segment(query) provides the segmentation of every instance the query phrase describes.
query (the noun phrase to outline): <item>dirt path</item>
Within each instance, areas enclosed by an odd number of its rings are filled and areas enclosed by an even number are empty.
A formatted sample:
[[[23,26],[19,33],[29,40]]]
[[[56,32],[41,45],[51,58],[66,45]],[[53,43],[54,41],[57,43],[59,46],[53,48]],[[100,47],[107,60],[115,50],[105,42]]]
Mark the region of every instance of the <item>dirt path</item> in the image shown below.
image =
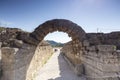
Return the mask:
[[[75,74],[71,69],[68,64],[64,59],[63,57],[60,53],[60,51],[57,51],[57,53],[56,51],[48,61],[39,72],[38,77],[37,75],[36,80],[85,80],[84,77],[79,77],[76,75]]]

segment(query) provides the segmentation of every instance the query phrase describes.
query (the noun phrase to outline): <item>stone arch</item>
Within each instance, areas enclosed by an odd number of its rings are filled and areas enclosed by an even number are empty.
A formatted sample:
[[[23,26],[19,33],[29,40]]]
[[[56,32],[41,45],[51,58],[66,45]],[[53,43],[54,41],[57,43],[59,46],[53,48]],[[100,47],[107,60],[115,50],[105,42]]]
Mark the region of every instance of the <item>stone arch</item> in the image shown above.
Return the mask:
[[[83,40],[85,36],[85,32],[80,26],[76,24],[71,21],[63,19],[55,19],[47,21],[46,22],[38,26],[30,35],[30,37],[36,40],[35,42],[34,40],[34,44],[36,41],[36,45],[37,44],[42,41],[47,34],[55,31],[60,31],[65,32],[70,36],[68,37],[72,37],[72,40],[77,39],[79,39],[81,42]]]
[[[39,63],[40,65],[43,60],[42,59],[42,58],[37,55],[40,55],[44,53],[42,53],[40,54],[40,48],[42,41],[47,34],[51,32],[58,31],[66,32],[71,38],[72,36],[72,42],[78,41],[78,43],[83,41],[85,37],[85,32],[81,27],[74,23],[68,20],[62,19],[56,19],[48,21],[47,21],[44,23],[40,25],[31,33],[26,41],[28,41],[29,44],[30,42],[29,46],[30,45],[32,44],[35,48],[31,52],[27,52],[31,54],[32,53],[31,60],[28,62],[30,63],[27,70],[26,76],[26,80],[29,80],[29,78],[33,79],[34,75],[36,75],[38,70],[37,69],[41,68],[38,65]],[[48,57],[50,56],[47,56],[46,55],[45,53],[45,55],[43,59],[45,59],[45,56]],[[40,61],[38,61],[36,60],[42,60],[40,63]],[[33,64],[36,63],[37,65],[36,65]],[[48,52],[45,52],[46,54]],[[50,47],[52,48],[51,45]],[[48,55],[49,55],[51,54],[47,54]],[[43,45],[42,47],[44,47]],[[50,50],[49,52],[50,53]]]
[[[38,59],[38,57],[35,57],[39,54],[40,56],[39,51],[40,51],[42,47],[44,48],[47,46],[43,46],[41,42],[48,33],[56,31],[60,31],[65,32],[71,37],[73,41],[77,39],[78,40],[82,41],[83,40],[85,36],[85,32],[81,27],[74,23],[68,20],[60,19],[53,19],[55,20],[51,20],[44,23],[40,25],[31,33],[30,34],[26,32],[19,32],[18,36],[17,34],[18,39],[22,40],[24,43],[23,42],[21,46],[18,50],[18,48],[6,48],[2,49],[2,54],[4,54],[4,56],[9,56],[8,55],[8,51],[10,53],[11,57],[9,57],[9,60],[7,57],[5,57],[5,59],[7,58],[8,62],[9,63],[5,62],[6,65],[7,63],[7,67],[5,68],[11,67],[13,68],[5,69],[4,70],[6,71],[3,71],[8,73],[6,74],[3,75],[5,76],[3,80],[9,80],[7,79],[11,80],[15,79],[16,80],[32,80],[32,78],[35,76],[32,74],[36,74],[37,67],[40,67],[37,65],[32,65],[35,64],[33,63],[38,61],[40,64],[42,61],[41,55]],[[49,57],[47,56],[46,55],[46,54],[44,54],[43,58],[44,56]],[[40,53],[43,54],[43,52]],[[37,60],[41,60],[41,62],[40,61]],[[11,64],[15,63],[14,64],[14,65]],[[10,75],[13,74],[15,75]],[[30,78],[31,78],[31,79],[27,79]],[[48,52],[50,52],[49,50]],[[9,73],[9,77],[8,75]],[[49,49],[50,51],[50,48]],[[9,61],[10,60],[12,61]],[[18,78],[19,76],[19,79]]]

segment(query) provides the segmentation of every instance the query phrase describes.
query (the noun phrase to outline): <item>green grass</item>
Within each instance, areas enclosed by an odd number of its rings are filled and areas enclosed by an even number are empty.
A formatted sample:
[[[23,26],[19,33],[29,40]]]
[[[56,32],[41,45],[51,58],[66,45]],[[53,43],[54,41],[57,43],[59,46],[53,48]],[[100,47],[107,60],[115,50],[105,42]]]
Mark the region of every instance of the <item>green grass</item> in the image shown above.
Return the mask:
[[[2,27],[0,27],[0,32],[1,32],[6,29]]]
[[[52,52],[43,62],[42,66],[47,63],[47,62],[51,57],[53,54]]]

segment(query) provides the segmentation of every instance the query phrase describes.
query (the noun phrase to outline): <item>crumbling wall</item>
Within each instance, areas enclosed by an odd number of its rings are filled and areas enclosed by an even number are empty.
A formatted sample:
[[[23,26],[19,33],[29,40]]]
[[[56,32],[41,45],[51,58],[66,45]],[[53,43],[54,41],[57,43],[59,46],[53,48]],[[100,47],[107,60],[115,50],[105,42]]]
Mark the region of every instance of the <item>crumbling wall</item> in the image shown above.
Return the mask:
[[[81,27],[74,23],[68,20],[60,19],[55,19],[46,22],[36,28],[32,33],[26,32],[20,30],[15,28],[13,29],[8,28],[4,29],[3,30],[0,34],[0,42],[2,42],[2,50],[1,48],[2,54],[2,61],[1,59],[2,65],[2,73],[3,75],[1,80],[30,80],[34,78],[34,76],[38,73],[36,72],[39,68],[39,64],[41,68],[41,66],[47,58],[51,55],[52,49],[49,45],[45,46],[46,45],[42,46],[40,43],[49,32],[58,31],[62,31],[68,33],[69,36],[72,37],[72,41],[68,43],[63,47],[62,51],[65,56],[71,61],[75,68],[77,72],[77,74],[85,74],[88,79],[89,80],[119,80],[120,73],[118,72],[120,71],[119,67],[119,56],[120,52],[115,49],[120,49],[120,32],[114,32],[105,34],[103,33],[85,33],[85,32]],[[46,53],[46,55],[43,54]],[[38,53],[40,52],[41,54]],[[36,64],[35,66],[33,65]]]
[[[42,68],[41,67],[52,54],[52,50],[53,51],[51,46],[46,42],[45,41],[39,42],[32,38],[29,38],[29,32],[26,32],[16,28],[4,28],[0,33],[0,43],[1,41],[2,45],[0,45],[0,50],[2,54],[1,56],[0,54],[0,78],[1,78],[0,80],[32,80],[37,74],[38,69]],[[28,42],[31,42],[32,40],[32,43],[40,43],[36,45],[30,44],[26,43]]]
[[[83,53],[83,46],[82,43],[79,40],[74,40],[67,43],[63,46],[63,48],[62,48],[61,52],[68,59],[68,61],[70,61],[69,63],[70,63],[70,65],[73,69],[77,75],[83,75],[84,74],[84,66],[81,59],[80,56],[82,56]],[[71,65],[72,65],[72,66]]]
[[[43,42],[39,44],[37,48],[36,47],[36,46],[31,45],[23,43],[21,48],[14,48],[8,47],[4,47],[1,49],[2,53],[2,65],[3,75],[1,80],[33,80],[33,79],[37,73],[36,71],[39,71],[37,70],[41,68],[41,67],[50,56],[52,53],[52,47],[48,44],[45,42]]]
[[[26,78],[26,80],[34,80],[34,79],[43,65],[44,65],[51,56],[53,53],[53,49],[48,43],[44,41],[45,42],[43,42],[37,46],[36,50],[33,57],[32,57],[31,61],[29,65],[29,67],[27,71]]]
[[[119,65],[120,59],[119,60],[120,56],[120,54],[119,56],[120,53],[117,49],[116,51],[116,46],[114,45],[98,45],[92,46],[94,45],[90,46],[92,45],[87,45],[85,46],[84,47],[83,56],[81,56],[81,60],[83,61],[85,68],[85,73],[88,80],[99,80],[99,79],[103,80],[107,79],[110,80],[108,79],[113,80],[119,80],[120,76],[119,78],[120,74],[119,75],[120,68],[120,63]],[[86,43],[89,44],[89,42]]]
[[[73,41],[71,41],[64,45],[62,49],[62,52],[73,64],[74,65],[81,63],[81,61],[79,57],[77,57],[81,55],[81,53],[77,51],[79,50],[83,47],[82,46],[79,41],[75,40]]]
[[[2,60],[1,48],[2,43],[0,41],[0,80],[2,76],[2,67],[1,58]]]
[[[92,45],[103,45],[101,44],[108,45],[115,45],[117,49],[120,49],[120,31],[116,31],[118,32],[104,33],[86,33],[86,40],[88,40],[91,46]]]
[[[72,63],[72,64],[76,65],[73,67],[76,68],[77,66],[77,70],[80,72],[76,74],[84,74],[88,80],[107,80],[105,79],[110,80],[108,79],[113,80],[118,80],[120,79],[119,75],[120,77],[120,51],[118,50],[117,49],[115,45],[98,44],[94,45],[92,43],[92,46],[88,40],[85,40],[81,43],[77,43],[74,41],[75,42],[70,42],[66,44],[65,45],[62,50],[62,52]],[[80,45],[76,47],[74,45]]]

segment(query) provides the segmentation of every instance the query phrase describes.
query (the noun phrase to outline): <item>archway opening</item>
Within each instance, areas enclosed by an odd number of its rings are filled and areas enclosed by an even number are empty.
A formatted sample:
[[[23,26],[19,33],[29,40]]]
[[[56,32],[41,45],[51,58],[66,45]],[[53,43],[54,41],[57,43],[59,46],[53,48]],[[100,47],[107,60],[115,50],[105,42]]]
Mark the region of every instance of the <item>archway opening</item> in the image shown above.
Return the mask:
[[[41,74],[39,74],[36,76],[36,80],[43,79],[47,80],[51,79],[49,80],[54,79],[62,79],[60,78],[65,77],[65,72],[63,72],[64,69],[68,69],[67,71],[71,70],[70,69],[69,66],[65,60],[63,56],[64,55],[60,53],[60,51],[64,45],[65,44],[71,41],[72,41],[71,37],[68,36],[68,33],[63,32],[59,31],[53,31],[55,32],[48,33],[44,38],[43,43],[44,41],[48,43],[52,46],[53,52],[54,53],[50,54],[51,50],[50,52],[49,44],[48,46],[45,42],[41,47],[42,48],[43,46],[43,52],[45,49],[45,53],[42,54],[44,54],[48,56],[48,57],[45,56],[44,58],[45,62],[43,64],[42,68],[40,68],[38,73],[39,73]],[[49,72],[49,69],[51,73],[55,73],[54,72],[56,73],[53,75],[48,75],[48,77],[44,75],[48,73],[46,72]],[[44,74],[41,73],[42,71],[43,70],[44,70]],[[54,50],[58,49],[57,50],[57,51]],[[41,54],[40,52],[39,54]],[[42,42],[41,43],[42,45]],[[56,76],[57,75],[59,76]]]
[[[62,32],[57,31],[50,33],[46,36],[44,37],[44,41],[46,41],[53,47],[63,47],[64,44],[72,40],[71,37],[69,37],[67,33],[63,32]]]
[[[83,41],[84,37],[85,39],[85,32],[81,27],[74,23],[68,20],[60,19],[55,19],[53,20],[47,21],[44,23],[38,26],[29,36],[30,36],[29,39],[31,40],[26,39],[28,40],[25,41],[31,44],[34,44],[36,47],[36,49],[32,59],[30,63],[29,69],[28,69],[27,73],[30,73],[27,75],[32,77],[30,78],[34,78],[34,75],[36,75],[36,70],[37,72],[39,68],[42,67],[43,64],[46,63],[46,59],[48,59],[48,58],[52,53],[51,48],[53,48],[49,46],[48,43],[44,42],[44,39],[46,39],[46,36],[50,34],[48,33],[54,33],[56,31],[60,31],[64,32],[68,34],[67,36],[71,37],[72,38],[72,42],[70,38],[68,41],[65,42],[68,42],[71,41],[69,42],[71,43],[67,43],[69,44],[65,46],[68,46],[68,48],[66,47],[68,49],[70,49],[70,52],[68,52],[68,54],[65,55],[67,56],[72,60],[74,61],[72,62],[77,64],[78,63],[78,59],[75,59],[75,55],[80,53],[75,52],[80,48],[78,47],[81,47],[81,43],[80,42]],[[58,36],[56,37],[60,37],[57,39],[62,39],[63,41],[63,37]],[[74,53],[72,52],[75,51],[73,52],[77,54],[75,54],[67,55],[70,53]],[[56,41],[61,42],[61,41],[56,40]],[[62,75],[64,76],[63,73]],[[65,43],[64,41],[63,43]],[[78,44],[80,43],[80,45]],[[48,53],[50,54],[47,54]]]

